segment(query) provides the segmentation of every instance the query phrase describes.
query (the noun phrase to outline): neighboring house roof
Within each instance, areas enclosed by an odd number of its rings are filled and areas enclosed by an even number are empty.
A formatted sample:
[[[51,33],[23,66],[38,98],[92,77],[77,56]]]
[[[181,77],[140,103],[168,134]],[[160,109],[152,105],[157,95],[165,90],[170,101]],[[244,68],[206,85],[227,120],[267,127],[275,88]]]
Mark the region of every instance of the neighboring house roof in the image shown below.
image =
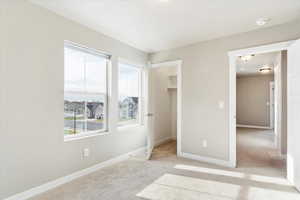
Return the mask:
[[[138,102],[138,97],[126,97],[122,102],[121,104],[130,103],[132,103],[137,104]]]

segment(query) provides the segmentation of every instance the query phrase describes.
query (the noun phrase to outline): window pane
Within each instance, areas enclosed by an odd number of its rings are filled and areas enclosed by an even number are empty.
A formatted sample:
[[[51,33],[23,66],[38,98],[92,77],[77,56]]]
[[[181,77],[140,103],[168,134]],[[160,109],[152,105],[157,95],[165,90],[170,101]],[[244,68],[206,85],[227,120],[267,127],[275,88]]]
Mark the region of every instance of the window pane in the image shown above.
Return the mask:
[[[85,102],[83,98],[76,94],[77,95],[71,94],[66,94],[65,92],[64,105],[64,134],[67,135],[71,135],[80,133],[85,131],[86,124],[85,123],[85,114],[84,116],[85,110]]]
[[[107,60],[104,58],[98,56],[92,55],[88,55],[84,58],[86,58],[85,62],[86,66],[86,90],[87,92],[100,93],[106,93],[107,84],[106,83],[106,73],[107,75],[106,68],[106,64]]]
[[[105,128],[106,114],[105,116],[106,110],[106,103],[105,99],[107,97],[103,95],[88,95],[87,97],[86,106],[87,126],[87,131],[93,131],[100,130],[104,130]]]
[[[84,91],[85,85],[85,79],[84,74],[85,76],[84,62],[84,58],[85,54],[82,52],[66,47],[65,46],[64,53],[65,51],[64,61],[65,59],[64,70],[64,85],[65,91]]]
[[[139,96],[140,80],[140,70],[136,67],[125,64],[119,64],[119,125],[135,124],[139,122],[139,106],[140,100]]]
[[[65,135],[84,133],[91,131],[102,131],[106,130],[107,114],[107,100],[107,65],[108,59],[104,56],[98,55],[89,51],[68,45],[69,46],[65,46],[65,72],[64,115],[64,130]]]

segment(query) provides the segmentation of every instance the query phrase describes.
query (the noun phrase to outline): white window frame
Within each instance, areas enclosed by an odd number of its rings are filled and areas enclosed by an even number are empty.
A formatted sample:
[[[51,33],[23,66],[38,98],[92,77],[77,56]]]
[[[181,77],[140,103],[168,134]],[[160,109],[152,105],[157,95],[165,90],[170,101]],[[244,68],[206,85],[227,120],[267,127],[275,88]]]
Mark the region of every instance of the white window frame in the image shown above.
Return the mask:
[[[119,59],[118,64],[118,82],[117,87],[118,85],[118,97],[117,95],[118,101],[118,105],[117,128],[120,129],[130,127],[138,126],[142,126],[143,124],[143,114],[142,116],[144,106],[143,99],[144,81],[143,75],[144,71],[142,66],[139,65],[123,59]],[[133,123],[127,122],[129,123],[124,123],[120,124],[120,120],[119,118],[120,114],[119,101],[119,82],[120,68],[120,64],[124,64],[136,69],[139,73],[138,74],[139,78],[138,79],[138,99],[139,97],[138,106],[138,119],[137,123]]]
[[[85,95],[94,94],[104,96],[104,112],[103,129],[99,130],[91,131],[87,131],[87,126],[85,127],[85,131],[82,132],[77,134],[71,135],[65,135],[63,131],[64,139],[64,141],[69,141],[88,137],[100,135],[105,135],[109,133],[109,125],[108,127],[109,121],[109,97],[110,93],[109,89],[110,83],[109,85],[110,78],[109,74],[111,63],[111,56],[107,54],[94,49],[83,46],[69,41],[65,41],[64,44],[64,50],[67,46],[67,48],[72,48],[79,51],[90,54],[102,57],[106,59],[106,94],[104,93],[96,93],[86,92],[70,91],[72,90],[66,91],[64,88],[64,96],[65,98],[65,94],[74,94]],[[87,120],[86,116],[86,112],[84,112],[85,119]],[[88,102],[85,102],[85,109],[86,107],[86,103]],[[65,130],[65,126],[63,130],[64,132]],[[64,55],[64,60],[65,58],[65,53]],[[64,62],[64,66],[65,68],[65,64]]]

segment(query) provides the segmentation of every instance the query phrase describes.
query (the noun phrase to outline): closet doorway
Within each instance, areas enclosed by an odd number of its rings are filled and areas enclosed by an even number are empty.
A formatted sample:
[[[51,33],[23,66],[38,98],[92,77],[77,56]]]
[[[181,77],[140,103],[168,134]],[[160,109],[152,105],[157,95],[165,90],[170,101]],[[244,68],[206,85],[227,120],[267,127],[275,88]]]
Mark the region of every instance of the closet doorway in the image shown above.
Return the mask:
[[[176,156],[180,152],[181,112],[181,61],[173,61],[169,62],[161,63],[151,65],[148,71],[148,115],[147,113],[149,130],[148,145],[149,158],[153,159],[158,158],[172,156]]]

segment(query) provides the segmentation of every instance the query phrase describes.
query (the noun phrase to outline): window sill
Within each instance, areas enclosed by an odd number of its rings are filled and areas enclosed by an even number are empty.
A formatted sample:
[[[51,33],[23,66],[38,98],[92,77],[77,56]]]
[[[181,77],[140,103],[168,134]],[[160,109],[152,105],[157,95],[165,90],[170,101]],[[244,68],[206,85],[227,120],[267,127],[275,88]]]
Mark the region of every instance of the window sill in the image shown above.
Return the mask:
[[[126,125],[119,126],[118,125],[117,130],[124,130],[134,128],[144,127],[144,125],[140,124],[128,124]]]
[[[68,142],[71,141],[84,139],[92,137],[107,135],[110,133],[107,131],[99,131],[97,132],[92,132],[84,133],[76,135],[70,136],[64,136],[64,142]]]

